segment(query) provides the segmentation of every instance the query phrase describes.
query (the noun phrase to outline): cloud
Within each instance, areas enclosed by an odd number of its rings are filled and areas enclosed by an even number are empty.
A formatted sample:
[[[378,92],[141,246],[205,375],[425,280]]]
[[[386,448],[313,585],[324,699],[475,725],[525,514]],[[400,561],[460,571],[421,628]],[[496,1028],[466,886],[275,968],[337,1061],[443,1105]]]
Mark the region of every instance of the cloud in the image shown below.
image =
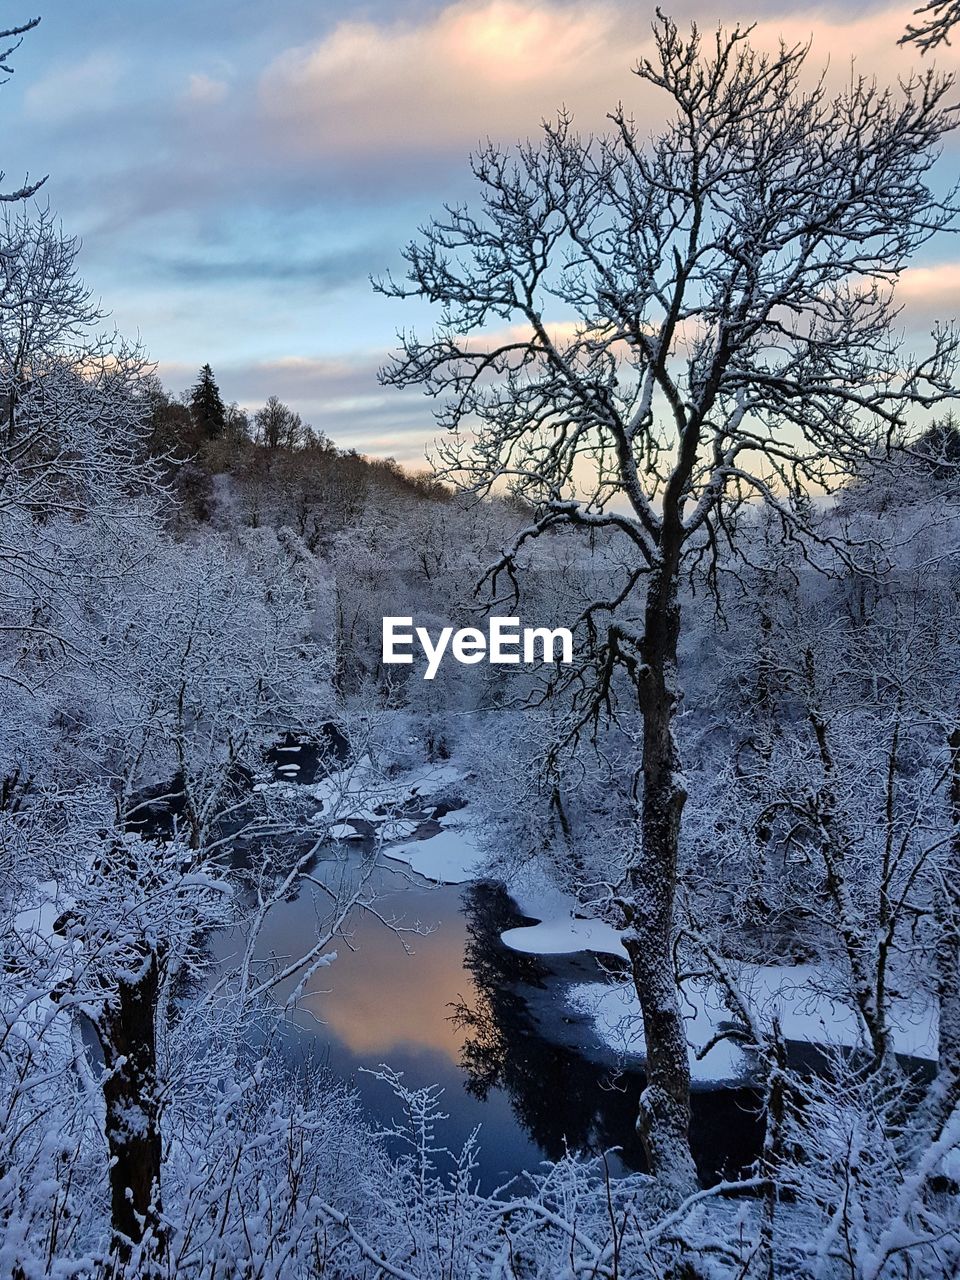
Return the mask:
[[[63,73],[87,85],[85,92],[68,93],[58,109],[70,118],[70,133],[60,130],[64,145],[74,147],[77,128],[92,140],[83,160],[51,165],[60,188],[88,207],[81,228],[88,242],[102,234],[112,250],[115,233],[176,210],[244,208],[252,201],[282,209],[346,207],[369,214],[401,200],[416,206],[415,218],[445,198],[457,202],[471,194],[466,155],[486,135],[507,143],[537,134],[540,122],[566,104],[584,131],[607,129],[606,113],[622,99],[644,130],[656,130],[668,106],[666,97],[630,73],[638,56],[651,51],[650,10],[619,0],[458,0],[435,6],[383,6],[376,18],[342,20],[317,35],[317,15],[303,16],[292,31],[281,25],[269,43],[261,30],[256,47],[278,50],[263,69],[252,64],[250,49],[227,43],[217,59],[204,53],[205,72],[162,64],[127,83],[123,110],[98,111],[90,61]],[[782,32],[791,43],[814,36],[810,79],[832,54],[832,84],[849,77],[848,51],[858,50],[858,66],[889,79],[919,63],[916,51],[896,46],[906,12],[899,3],[849,17],[829,7],[765,15],[751,40],[773,50]],[[59,78],[34,88],[43,101],[58,95]],[[707,0],[686,0],[680,29]],[[701,23],[709,50],[714,19],[704,12]]]
[[[902,272],[895,293],[896,300],[904,306],[903,321],[912,329],[928,327],[936,320],[947,321],[960,317],[960,262],[944,262],[936,265],[910,267]]]
[[[268,359],[237,362],[216,362],[214,371],[225,399],[236,400],[248,406],[261,403],[272,393],[286,400],[345,400],[378,392],[377,371],[386,357],[386,352],[359,352],[346,357],[289,355]],[[192,380],[197,370],[183,362],[161,362],[158,370],[165,383],[176,388],[183,379]]]
[[[48,74],[30,84],[23,96],[23,111],[27,120],[52,125],[73,122],[86,112],[105,112],[116,106],[119,99],[118,91],[123,73],[122,64],[117,56],[108,52],[98,52],[80,60],[57,64]]]
[[[275,280],[298,284],[310,288],[334,289],[353,284],[366,285],[372,264],[386,260],[394,253],[393,246],[366,244],[358,247],[319,253],[294,252],[286,245],[280,246],[275,254],[235,251],[225,256],[214,250],[184,254],[175,252],[142,255],[139,267],[152,277],[159,275],[187,284],[225,283]]]
[[[169,16],[115,10],[96,0],[97,23],[65,6],[56,58],[43,56],[40,79],[29,84],[26,61],[5,91],[7,106],[23,100],[5,137],[7,171],[51,170],[49,192],[68,229],[84,236],[83,267],[92,285],[129,331],[140,329],[154,354],[192,361],[211,357],[225,395],[256,408],[272,392],[286,399],[339,443],[412,457],[435,433],[428,399],[378,387],[375,373],[394,324],[430,325],[411,301],[398,309],[371,295],[365,277],[395,263],[396,250],[443,201],[476,200],[465,154],[487,134],[506,143],[537,134],[539,121],[565,103],[583,130],[607,128],[606,113],[622,98],[644,133],[660,128],[667,100],[630,74],[637,57],[650,52],[653,8],[622,0],[370,0],[359,6],[313,6],[279,0],[279,9],[239,0],[244,21],[224,0],[198,6],[175,0],[180,27]],[[813,37],[809,77],[831,57],[830,86],[848,81],[854,51],[858,69],[885,82],[930,62],[896,44],[911,7],[907,2],[801,7],[798,0],[754,0],[742,13],[760,20],[751,42],[767,49]],[[948,264],[912,268],[902,279],[903,325],[920,332],[930,317],[956,315],[960,267]],[[716,11],[703,0],[679,0],[670,7],[682,29],[695,16],[710,46]],[[958,51],[940,50],[936,62],[944,69],[957,64]],[[170,382],[177,389],[196,379],[193,364]],[[257,357],[284,351],[314,353],[270,362]],[[323,354],[366,346],[372,349],[335,360]]]
[[[514,0],[460,0],[417,24],[344,21],[315,43],[286,51],[264,71],[259,88],[261,108],[291,146],[320,151],[412,149],[425,145],[471,144],[486,134],[513,137],[533,131],[542,117],[553,113],[563,96],[600,103],[602,87],[607,108],[617,97],[612,69],[620,70],[619,88],[629,87],[629,63],[624,54],[624,16],[614,4],[522,4]],[[639,36],[649,24],[631,19],[625,24]]]
[[[823,7],[763,17],[750,41],[772,52],[781,38],[787,46],[812,43],[807,63],[807,84],[811,83],[827,63],[826,85],[835,92],[850,83],[851,75],[876,78],[881,85],[896,85],[898,77],[908,78],[912,72],[925,71],[933,64],[931,58],[923,58],[913,45],[898,45],[913,5],[896,3],[888,6],[858,11]],[[955,48],[949,47],[937,53],[936,64],[941,71],[956,69],[960,58]]]
[[[189,76],[187,87],[184,94],[184,99],[187,104],[200,106],[215,105],[224,101],[228,95],[229,89],[227,83],[223,80],[214,78],[202,73],[194,73]]]
[[[657,126],[667,109],[666,97],[630,74],[638,57],[651,51],[650,11],[609,0],[573,4],[558,0],[456,0],[418,21],[342,22],[315,42],[286,50],[267,67],[259,82],[259,105],[277,146],[289,153],[377,155],[471,146],[487,135],[507,141],[536,133],[540,119],[552,116],[561,103],[572,109],[586,128],[606,128],[606,114],[622,98],[643,125]],[[850,60],[855,54],[857,72],[889,82],[920,63],[916,49],[897,46],[907,11],[900,4],[853,14],[827,8],[761,15],[751,43],[774,53],[782,37],[789,46],[813,40],[808,79],[811,85],[829,60],[828,84],[835,89],[850,79]],[[711,12],[701,20],[708,53],[714,20]],[[941,63],[957,57],[948,50]]]

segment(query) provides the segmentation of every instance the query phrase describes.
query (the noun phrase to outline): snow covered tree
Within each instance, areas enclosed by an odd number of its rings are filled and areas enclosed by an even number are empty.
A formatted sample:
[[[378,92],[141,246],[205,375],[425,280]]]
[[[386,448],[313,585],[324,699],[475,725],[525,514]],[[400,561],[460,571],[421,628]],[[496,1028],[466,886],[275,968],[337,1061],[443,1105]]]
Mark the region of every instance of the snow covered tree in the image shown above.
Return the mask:
[[[41,351],[48,360],[56,352],[62,359],[77,351],[83,334],[99,314],[77,273],[76,258],[80,243],[75,238],[65,237],[47,207],[32,215],[22,208],[14,212],[7,208],[0,223],[0,403],[4,403],[8,441],[13,437],[16,401],[23,385],[35,374],[30,363]]]
[[[934,422],[915,442],[910,453],[923,469],[927,469],[939,481],[952,482],[955,489],[960,485],[960,431],[951,411],[942,419]]]
[[[613,112],[613,136],[582,141],[566,115],[545,127],[542,140],[511,153],[490,142],[472,161],[482,208],[451,207],[406,249],[408,280],[380,283],[389,296],[421,296],[444,310],[439,328],[429,341],[409,335],[382,379],[395,386],[420,385],[440,402],[438,421],[451,433],[439,450],[444,474],[477,494],[507,485],[537,513],[492,571],[512,570],[526,543],[564,524],[618,534],[633,550],[616,593],[594,600],[585,612],[589,662],[576,673],[584,727],[615,698],[618,676],[626,673],[644,721],[635,844],[617,895],[644,1021],[648,1078],[640,1121],[652,1165],[670,1195],[682,1194],[695,1180],[689,1145],[689,1068],[673,970],[674,916],[680,822],[687,793],[674,728],[681,697],[677,679],[681,575],[735,535],[737,509],[756,497],[770,504],[785,532],[803,533],[807,494],[835,488],[864,454],[880,447],[917,406],[932,406],[950,394],[958,341],[938,328],[930,353],[913,359],[896,338],[894,285],[911,255],[951,219],[953,211],[927,182],[940,142],[956,121],[948,82],[930,73],[889,92],[861,78],[832,98],[823,84],[801,89],[809,49],[795,46],[768,57],[749,48],[747,31],[719,32],[713,49],[661,16],[655,26],[656,54],[636,71],[672,108],[669,123],[650,143],[622,107]]]
[[[5,78],[0,80],[0,84],[14,72],[10,59],[20,46],[24,35],[39,25],[39,17],[0,31],[0,74]],[[19,189],[7,192],[0,191],[0,203],[10,203],[22,201],[34,195],[47,179],[43,178],[36,182],[27,182]],[[5,175],[0,168],[0,183]]]
[[[960,18],[960,4],[955,0],[928,0],[928,2],[914,10],[914,17],[919,20],[915,23],[908,23],[907,29],[899,43],[913,43],[924,52],[933,50],[944,44],[950,45],[950,35]]]

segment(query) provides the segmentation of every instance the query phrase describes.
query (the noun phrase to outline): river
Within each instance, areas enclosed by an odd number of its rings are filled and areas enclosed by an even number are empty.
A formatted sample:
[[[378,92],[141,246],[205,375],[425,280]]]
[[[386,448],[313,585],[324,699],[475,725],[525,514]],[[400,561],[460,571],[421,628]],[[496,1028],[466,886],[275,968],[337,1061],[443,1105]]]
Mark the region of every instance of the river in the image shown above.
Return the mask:
[[[587,1154],[620,1147],[610,1171],[643,1168],[643,1155],[633,1127],[643,1077],[635,1071],[620,1072],[610,1051],[599,1043],[588,1019],[574,1014],[563,1001],[567,984],[597,979],[600,965],[591,954],[547,958],[520,954],[501,943],[501,931],[527,922],[500,884],[484,881],[463,885],[435,885],[386,857],[374,873],[377,913],[403,927],[420,926],[430,932],[399,935],[370,914],[355,912],[333,963],[314,974],[285,1037],[291,1057],[310,1070],[321,1064],[356,1086],[369,1112],[386,1127],[393,1121],[398,1104],[387,1086],[361,1071],[385,1063],[403,1074],[407,1086],[440,1085],[448,1118],[438,1136],[454,1151],[480,1125],[480,1182],[485,1191],[570,1149]],[[763,1138],[752,1089],[727,1087],[698,1090],[694,1096],[693,1145],[702,1176],[708,1181],[734,1174],[756,1157]],[[296,896],[274,908],[257,949],[262,957],[288,957],[308,949],[315,937],[318,913],[314,890],[307,884]],[[349,882],[356,875],[366,848],[357,842],[323,853],[314,873],[328,884]],[[239,934],[223,938],[216,948],[225,961],[243,942]]]

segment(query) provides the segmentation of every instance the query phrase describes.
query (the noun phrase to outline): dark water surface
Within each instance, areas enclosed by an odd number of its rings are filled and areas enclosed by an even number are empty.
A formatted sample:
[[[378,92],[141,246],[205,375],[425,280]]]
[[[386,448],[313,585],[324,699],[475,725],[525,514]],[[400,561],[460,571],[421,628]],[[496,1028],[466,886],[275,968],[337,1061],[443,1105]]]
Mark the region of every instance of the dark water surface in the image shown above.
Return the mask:
[[[386,861],[374,874],[377,913],[404,926],[429,927],[427,936],[398,935],[370,914],[355,913],[334,963],[314,975],[294,1017],[289,1039],[291,1054],[327,1064],[335,1074],[355,1084],[367,1108],[384,1126],[392,1123],[399,1105],[386,1085],[359,1071],[385,1063],[403,1074],[407,1086],[441,1085],[443,1110],[450,1115],[437,1137],[454,1151],[480,1125],[480,1180],[485,1191],[570,1149],[591,1154],[619,1146],[623,1156],[610,1162],[612,1171],[643,1168],[643,1157],[633,1128],[643,1078],[637,1071],[618,1072],[615,1057],[598,1042],[589,1019],[572,1016],[563,1000],[566,985],[602,976],[594,956],[538,957],[513,952],[500,941],[500,931],[526,922],[501,886],[485,882],[461,886],[433,886],[397,863]],[[693,1143],[702,1174],[709,1180],[734,1174],[757,1156],[763,1139],[755,1092],[748,1088],[718,1088],[694,1094]],[[259,954],[280,959],[301,953],[310,946],[326,902],[308,885],[295,898],[275,908],[264,930]],[[348,883],[361,864],[364,852],[356,846],[345,856],[341,853],[318,864],[315,874],[327,884]],[[225,959],[243,940],[227,935],[216,948]]]

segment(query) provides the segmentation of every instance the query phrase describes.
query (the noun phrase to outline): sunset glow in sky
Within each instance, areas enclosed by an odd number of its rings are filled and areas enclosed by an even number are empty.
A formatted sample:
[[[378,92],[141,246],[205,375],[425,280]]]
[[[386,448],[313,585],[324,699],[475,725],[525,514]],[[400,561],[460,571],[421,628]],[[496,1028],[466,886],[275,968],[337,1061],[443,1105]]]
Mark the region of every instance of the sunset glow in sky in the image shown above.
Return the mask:
[[[68,3],[51,1],[15,59],[15,75],[2,89],[5,185],[50,173],[45,193],[69,232],[83,236],[83,274],[126,336],[138,335],[174,391],[189,384],[203,361],[212,363],[225,397],[254,407],[275,392],[340,444],[417,463],[435,430],[425,401],[378,387],[375,374],[399,327],[429,324],[424,309],[375,296],[367,277],[398,266],[398,249],[443,202],[470,197],[467,153],[485,134],[508,142],[527,135],[563,102],[584,131],[603,128],[604,114],[622,98],[640,122],[656,128],[659,106],[629,72],[647,46],[653,8],[624,0],[459,0],[376,0],[349,6],[291,0],[186,0]],[[896,46],[912,6],[862,3],[815,8],[750,0],[742,9],[672,6],[672,16],[711,28],[719,21],[759,21],[754,40],[766,46],[813,37],[813,64],[830,61],[833,80],[848,78],[854,53],[857,70],[890,82],[922,62],[915,49]],[[960,245],[945,237],[903,283],[909,327],[958,313]],[[960,143],[941,162],[944,187],[957,174]],[[949,48],[936,58],[941,69],[958,66],[958,54]],[[7,5],[4,20],[29,17]]]

